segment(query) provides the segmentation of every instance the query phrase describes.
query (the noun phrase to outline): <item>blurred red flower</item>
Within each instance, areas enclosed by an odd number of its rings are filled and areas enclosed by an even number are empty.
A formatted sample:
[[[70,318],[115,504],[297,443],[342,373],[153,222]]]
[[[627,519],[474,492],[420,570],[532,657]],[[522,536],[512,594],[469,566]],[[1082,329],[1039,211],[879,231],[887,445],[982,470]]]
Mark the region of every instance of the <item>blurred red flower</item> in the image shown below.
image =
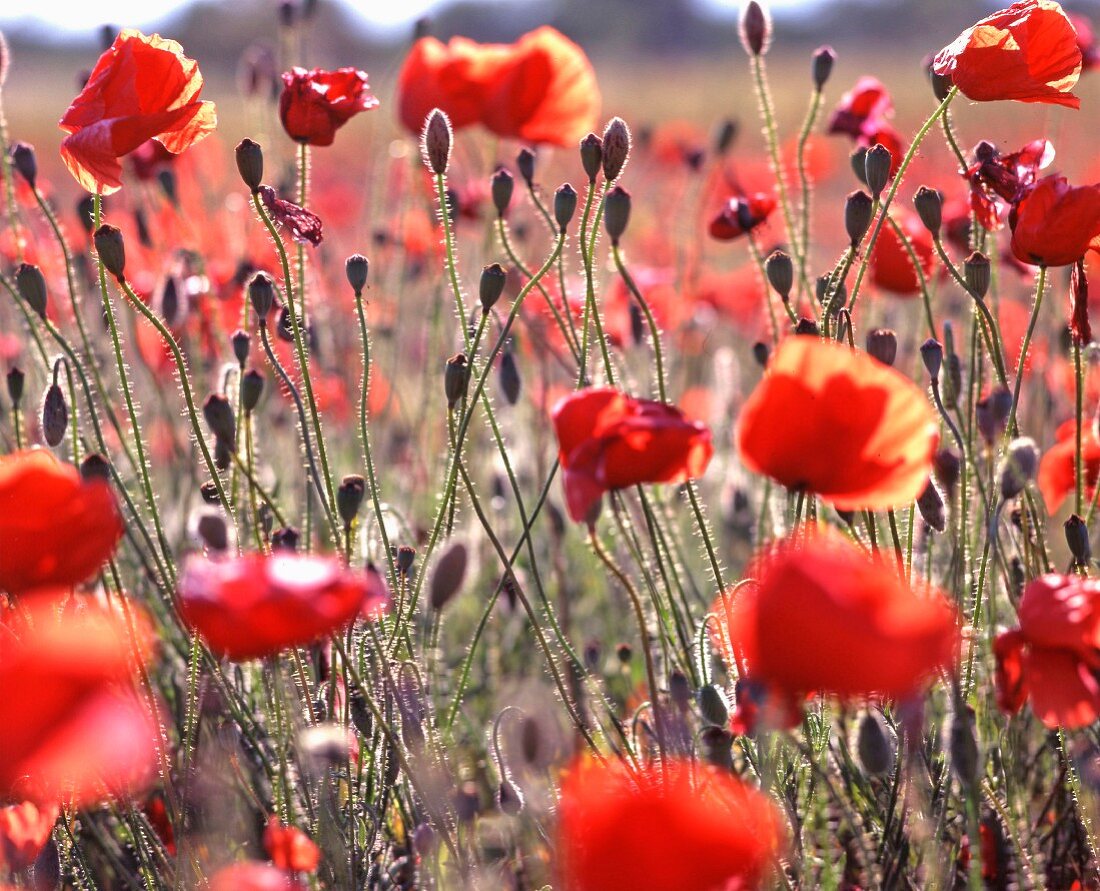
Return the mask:
[[[212,876],[209,887],[211,891],[303,891],[304,886],[284,870],[272,865],[255,861],[247,861],[224,867]]]
[[[1060,726],[1071,729],[1090,725],[1100,718],[1100,619],[1100,581],[1048,573],[1032,581],[1025,589],[1018,608],[1018,628],[999,634],[994,643],[998,706],[1007,713],[1015,714],[1029,697],[1033,712],[1049,729]]]
[[[1082,70],[1082,54],[1077,43],[1077,33],[1060,4],[1051,0],[1022,0],[979,21],[936,55],[933,65],[935,73],[948,77],[961,93],[975,101],[1011,100],[1048,103],[1078,108],[1081,102],[1071,92]]]
[[[446,45],[429,36],[415,42],[399,73],[398,90],[399,119],[410,132],[419,136],[429,113],[437,107],[446,112],[454,129],[480,123],[499,136],[535,143],[571,146],[596,124],[600,96],[592,67],[582,49],[555,29],[546,25],[526,34],[513,44],[482,44],[457,36]]]
[[[921,294],[921,282],[906,246],[891,226],[887,225],[882,228],[870,257],[872,280],[878,287],[898,295],[907,296]],[[933,268],[934,249],[931,235],[915,214],[904,212],[895,217],[918,259],[923,276],[927,279]]]
[[[101,479],[82,480],[76,467],[60,462],[47,451],[37,449],[0,456],[0,589],[14,595],[35,587],[77,585],[93,575],[111,555],[123,532],[123,526],[110,485]]]
[[[20,872],[33,864],[49,840],[59,814],[59,807],[56,803],[42,804],[29,801],[0,808],[0,869],[10,872]]]
[[[729,774],[697,764],[672,759],[660,764],[647,764],[634,773],[618,762],[577,761],[565,776],[561,786],[557,842],[565,891],[636,891],[640,889],[753,889],[761,887],[781,846],[782,821],[770,798]]]
[[[1100,184],[1074,187],[1061,175],[1051,175],[1041,179],[1014,204],[1009,215],[1009,224],[1012,232],[1011,249],[1016,258],[1025,263],[1050,266],[1065,266],[1080,260],[1088,249],[1092,240],[1100,236]]]
[[[320,851],[316,844],[301,830],[296,827],[283,825],[277,816],[271,816],[265,829],[263,841],[266,852],[276,866],[281,869],[297,872],[315,872],[320,862]]]
[[[1067,14],[1077,34],[1077,45],[1082,55],[1082,71],[1088,71],[1100,67],[1100,47],[1098,47],[1095,34],[1090,21],[1082,15],[1071,12]]]
[[[880,509],[903,506],[911,502],[927,485],[933,455],[938,443],[937,423],[924,392],[904,375],[860,352],[812,337],[796,336],[783,341],[769,362],[764,377],[742,408],[736,436],[740,458],[748,470],[770,476],[792,490],[812,492],[839,509]]]
[[[280,119],[287,134],[295,141],[315,146],[328,146],[333,144],[336,131],[358,113],[378,107],[380,101],[370,93],[367,74],[350,66],[330,71],[317,68],[309,70],[295,67],[282,75],[284,87],[279,102]]]
[[[703,424],[689,421],[678,408],[660,402],[636,399],[610,388],[589,388],[566,396],[553,407],[551,414],[558,442],[567,506],[573,521],[582,521],[604,492],[646,482],[681,482],[702,476],[713,453],[710,432]]]
[[[844,94],[830,117],[827,132],[831,134],[846,134],[852,137],[858,145],[866,147],[881,144],[891,152],[891,177],[897,172],[905,152],[906,145],[905,140],[889,121],[894,112],[893,102],[884,85],[874,77],[862,76],[850,91]]]
[[[750,196],[734,197],[728,200],[718,215],[711,220],[708,231],[711,236],[718,240],[732,240],[751,231],[765,222],[776,207],[776,199],[770,194],[759,192]]]
[[[345,627],[362,611],[378,612],[387,606],[382,602],[367,603],[368,597],[378,591],[364,574],[345,569],[337,558],[289,553],[253,554],[222,560],[194,556],[187,561],[178,583],[179,612],[186,623],[200,634],[214,652],[235,662],[274,655],[290,647],[308,644]]]
[[[1001,155],[991,143],[983,141],[975,148],[974,162],[964,173],[970,184],[970,203],[984,229],[994,231],[1002,225],[1001,219],[1004,207],[1021,199],[1035,182],[1039,170],[1048,166],[1054,159],[1054,148],[1048,140],[1038,139],[1028,143],[1017,152]]]
[[[1060,425],[1056,432],[1056,442],[1041,458],[1037,476],[1037,485],[1042,496],[1048,513],[1053,514],[1058,511],[1066,497],[1075,490],[1076,421],[1072,419]],[[1089,424],[1082,429],[1082,455],[1086,489],[1090,497],[1100,472],[1100,441],[1097,437],[1094,425]]]
[[[58,123],[69,135],[61,143],[61,159],[83,189],[108,195],[121,187],[119,158],[141,147],[148,139],[156,139],[168,152],[179,154],[214,130],[217,122],[214,103],[198,99],[204,83],[196,61],[185,56],[179,43],[155,35],[148,37],[134,29],[122,30],[112,45],[101,55],[86,84]]]

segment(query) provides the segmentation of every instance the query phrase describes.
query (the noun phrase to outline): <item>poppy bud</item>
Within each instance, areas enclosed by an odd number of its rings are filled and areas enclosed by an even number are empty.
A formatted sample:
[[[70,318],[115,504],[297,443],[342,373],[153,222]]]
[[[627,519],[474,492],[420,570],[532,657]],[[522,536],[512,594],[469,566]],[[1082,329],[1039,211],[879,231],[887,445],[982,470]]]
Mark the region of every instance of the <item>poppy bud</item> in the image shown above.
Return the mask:
[[[817,278],[815,285],[815,292],[819,303],[824,305],[831,289],[835,291],[832,304],[832,308],[835,313],[846,304],[847,296],[846,284],[842,281],[838,284],[833,282],[831,274],[825,274]]]
[[[942,75],[935,72],[930,64],[928,70],[931,84],[935,98],[939,102],[944,102],[953,85],[952,78],[948,75]]]
[[[950,726],[949,743],[949,751],[953,770],[967,789],[972,788],[978,778],[979,762],[979,753],[974,723],[974,710],[965,704],[958,704]]]
[[[399,572],[405,575],[409,575],[412,570],[416,553],[416,549],[410,546],[405,545],[398,547],[396,557],[396,566]]]
[[[794,328],[795,335],[802,336],[820,336],[820,330],[815,322],[811,319],[804,316],[800,317]]]
[[[569,183],[565,183],[556,190],[554,198],[554,216],[561,232],[565,231],[575,212],[578,200],[577,193]]]
[[[365,495],[366,487],[365,479],[360,475],[346,475],[342,480],[337,490],[336,497],[337,509],[346,529],[350,529],[358,513]]]
[[[865,170],[865,181],[872,194],[873,198],[877,200],[888,182],[892,163],[892,156],[889,150],[883,145],[877,143],[868,150],[864,158]]]
[[[631,208],[631,195],[620,186],[616,186],[607,193],[604,202],[604,212],[605,226],[612,245],[617,246],[628,224]]]
[[[950,347],[950,343],[945,358],[945,365],[943,379],[942,397],[946,408],[953,411],[957,406],[962,387],[961,381],[962,377],[960,357]],[[950,332],[949,325],[945,322],[945,335]]]
[[[629,157],[631,146],[631,135],[628,127],[624,120],[619,117],[613,117],[606,126],[602,139],[602,164],[604,176],[608,183],[614,182],[620,177]]]
[[[13,167],[25,180],[32,190],[36,188],[37,170],[37,162],[34,147],[24,142],[16,142],[12,147],[10,155]]]
[[[178,199],[177,181],[175,172],[172,168],[166,167],[158,171],[156,175],[158,183],[166,199],[174,206],[178,208],[179,204]]]
[[[1038,466],[1039,452],[1033,439],[1026,437],[1020,437],[1011,442],[1001,463],[1000,474],[1000,487],[1002,496],[1006,501],[1019,495],[1034,477]]]
[[[939,237],[942,224],[942,194],[937,190],[922,185],[915,193],[913,201],[916,210],[922,222],[934,239]]]
[[[240,384],[242,407],[247,414],[254,411],[261,397],[265,384],[264,374],[255,369],[251,369],[242,376]]]
[[[717,686],[713,684],[705,684],[698,690],[698,702],[701,715],[704,721],[709,725],[720,727],[725,727],[729,718],[729,704],[723,691]]]
[[[495,796],[495,804],[501,812],[509,816],[517,816],[523,810],[524,800],[521,791],[509,779],[504,778],[498,787]]]
[[[247,285],[248,297],[255,312],[260,320],[265,320],[274,304],[275,294],[275,287],[273,279],[265,272],[259,271],[249,281]]]
[[[121,231],[116,227],[105,224],[95,230],[93,238],[96,251],[105,270],[113,276],[120,282],[124,281],[125,257],[125,250],[123,237]]]
[[[790,255],[777,249],[769,255],[765,262],[765,270],[768,281],[785,302],[789,301],[790,294],[794,281],[794,267]]]
[[[507,278],[506,272],[499,263],[494,263],[483,268],[479,284],[479,298],[484,313],[488,313],[501,297]]]
[[[616,647],[616,655],[620,663],[625,666],[629,664],[633,657],[633,650],[630,644],[624,642],[618,644]]]
[[[46,319],[47,297],[46,281],[39,267],[31,264],[21,263],[18,267],[15,274],[17,288],[20,296],[37,315],[44,320]]]
[[[812,58],[812,79],[816,90],[820,93],[831,74],[837,55],[831,46],[822,46],[815,51]]]
[[[602,140],[595,133],[590,133],[580,141],[580,154],[583,168],[588,177],[589,183],[594,183],[602,166]]]
[[[507,210],[511,201],[514,189],[514,179],[511,173],[503,167],[499,167],[491,178],[491,196],[498,215],[503,217]]]
[[[210,394],[203,405],[203,415],[216,440],[224,444],[233,452],[236,448],[236,430],[234,414],[229,401],[224,395],[216,394]]]
[[[441,554],[432,571],[429,588],[430,592],[429,601],[433,610],[440,611],[460,592],[465,578],[468,562],[468,552],[466,546],[461,542],[456,541]]]
[[[964,278],[970,291],[980,299],[984,299],[990,286],[991,280],[991,266],[989,258],[981,252],[975,251],[967,257],[964,263]]]
[[[528,187],[532,187],[535,170],[535,154],[530,148],[523,148],[518,154],[516,159],[517,167]]]
[[[237,330],[231,337],[231,344],[234,355],[238,362],[240,368],[243,369],[250,353],[250,345],[251,339],[248,333],[242,330]]]
[[[769,350],[767,344],[761,341],[759,341],[753,344],[752,350],[754,359],[762,368],[767,366],[769,355]]]
[[[209,549],[220,552],[227,550],[229,542],[228,528],[225,520],[221,514],[207,510],[200,515],[196,523],[195,530],[198,536]]]
[[[213,481],[207,481],[200,485],[200,495],[204,503],[209,504],[220,504],[220,499],[217,488]],[[265,509],[267,505],[262,505],[261,510]]]
[[[734,740],[733,735],[723,727],[709,726],[702,730],[699,737],[702,757],[707,763],[724,771],[733,771],[732,747]]]
[[[345,266],[346,279],[356,295],[360,294],[366,286],[369,272],[369,260],[361,254],[353,254],[346,259]]]
[[[961,461],[957,453],[953,449],[945,448],[937,451],[933,457],[933,472],[940,485],[947,493],[949,498],[952,497],[960,478],[961,468]]]
[[[501,388],[509,405],[515,405],[518,401],[521,390],[521,378],[512,351],[506,351],[502,353],[499,371]]]
[[[933,338],[930,338],[924,342],[920,348],[921,357],[930,377],[934,381],[938,381],[940,370],[942,366],[943,356],[943,349],[941,344]]]
[[[853,248],[857,247],[862,240],[870,225],[873,208],[873,200],[867,193],[861,190],[857,190],[848,195],[845,206],[845,225],[850,243]]]
[[[469,379],[469,371],[466,354],[459,353],[447,360],[444,377],[444,387],[449,409],[453,409],[466,395]]]
[[[726,155],[732,146],[738,131],[738,126],[736,121],[728,119],[720,124],[715,137],[715,153],[720,156]]]
[[[44,439],[50,447],[57,447],[64,439],[69,417],[68,408],[61,389],[57,383],[53,383],[48,388],[44,398],[41,415],[41,427]]]
[[[917,506],[923,520],[934,531],[942,533],[946,527],[946,514],[943,500],[931,478],[922,492],[916,499]]]
[[[235,158],[238,171],[244,183],[254,195],[258,192],[263,179],[264,165],[263,151],[261,145],[246,137],[235,148]]]
[[[429,823],[424,822],[417,825],[412,835],[412,841],[415,852],[421,857],[431,857],[439,847],[439,836]]]
[[[106,459],[101,455],[97,453],[89,453],[80,464],[79,471],[82,479],[86,481],[96,479],[101,479],[105,481],[110,481],[111,477],[110,465]]]
[[[857,751],[861,765],[867,774],[880,777],[888,775],[895,761],[895,750],[891,734],[879,715],[871,711],[867,711],[860,722],[857,735]]]
[[[893,330],[882,328],[870,330],[866,339],[866,352],[884,365],[893,366],[895,362],[897,353],[897,335]]]
[[[297,551],[301,538],[300,533],[295,527],[287,526],[275,530],[272,534],[271,539],[272,550]]]
[[[24,390],[25,378],[24,372],[17,367],[12,367],[8,372],[6,378],[6,384],[8,393],[14,409],[18,408],[21,402]]]
[[[452,142],[452,131],[449,119],[441,109],[435,108],[429,114],[424,127],[422,143],[422,155],[425,163],[434,174],[441,175],[447,172]]]
[[[853,171],[859,181],[866,186],[866,157],[868,150],[864,145],[854,150],[850,156],[850,164]]]
[[[79,223],[86,233],[90,235],[94,227],[94,196],[87,195],[78,201],[76,208],[76,215]]]
[[[1012,400],[1012,393],[1007,388],[997,387],[978,400],[975,406],[976,421],[980,432],[988,445],[992,446],[999,440],[1006,430],[1008,418],[1011,412]]]
[[[1088,566],[1091,556],[1091,547],[1089,535],[1086,523],[1079,515],[1075,514],[1065,521],[1064,527],[1067,544],[1074,559],[1075,564],[1079,566]]]
[[[750,0],[744,11],[740,23],[740,36],[742,44],[747,53],[753,56],[761,56],[766,51],[770,36],[770,25],[766,13],[756,0]]]

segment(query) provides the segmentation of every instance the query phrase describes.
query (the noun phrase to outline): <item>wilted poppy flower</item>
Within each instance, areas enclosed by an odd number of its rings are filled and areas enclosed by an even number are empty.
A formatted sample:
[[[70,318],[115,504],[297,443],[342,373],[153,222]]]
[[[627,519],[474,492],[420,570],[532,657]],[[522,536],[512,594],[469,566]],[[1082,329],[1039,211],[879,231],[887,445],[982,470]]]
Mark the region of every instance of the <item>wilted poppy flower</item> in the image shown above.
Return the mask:
[[[1032,581],[1025,589],[1018,608],[1018,628],[999,634],[995,642],[997,704],[1007,713],[1015,714],[1029,697],[1033,712],[1048,727],[1078,728],[1092,724],[1100,717],[1100,614],[1100,582],[1082,577],[1047,574]]]
[[[709,224],[709,235],[718,240],[732,240],[754,229],[765,222],[776,207],[776,200],[773,195],[765,193],[756,193],[750,196],[730,198],[721,211]]]
[[[336,558],[278,552],[270,556],[255,553],[218,561],[194,555],[185,565],[178,584],[179,611],[185,622],[199,633],[215,653],[237,662],[272,655],[288,648],[308,644],[347,626],[362,610],[379,611],[385,608],[385,603],[367,603],[368,596],[377,589],[369,584],[366,575],[345,569]]]
[[[1009,224],[1012,231],[1011,248],[1016,258],[1025,263],[1050,266],[1062,266],[1072,264],[1083,257],[1092,240],[1100,234],[1100,185],[1071,186],[1063,175],[1051,175],[1041,179],[1013,206],[1009,216]]]
[[[936,421],[925,394],[908,378],[864,353],[811,337],[794,336],[783,341],[769,362],[764,377],[743,406],[736,435],[738,451],[747,470],[770,476],[792,490],[813,493],[840,509],[882,509],[909,504],[926,486],[938,438]]]
[[[204,83],[196,61],[185,56],[179,43],[155,35],[148,37],[136,30],[122,30],[112,45],[101,55],[86,84],[59,122],[61,128],[70,134],[61,143],[61,158],[78,183],[89,192],[111,193],[121,188],[121,157],[139,148],[146,140],[154,139],[171,153],[178,154],[216,129],[215,103],[198,99]]]
[[[870,257],[872,280],[878,287],[898,295],[912,295],[921,293],[921,283],[915,266],[905,245],[891,226],[883,226]],[[909,241],[918,259],[922,273],[926,279],[933,269],[934,248],[931,235],[915,214],[904,213],[898,216],[899,226]]]
[[[368,76],[365,72],[349,67],[329,71],[317,68],[309,70],[295,67],[282,75],[284,87],[279,102],[280,119],[286,132],[296,141],[315,146],[329,146],[334,142],[335,132],[358,113],[377,107],[380,101],[369,92]]]
[[[301,830],[296,827],[283,825],[277,816],[272,816],[269,820],[264,832],[264,847],[274,864],[281,869],[297,872],[315,872],[320,862],[320,851],[316,844]]]
[[[1019,151],[1002,156],[991,143],[983,141],[975,148],[974,162],[964,173],[970,184],[971,208],[977,213],[979,221],[985,229],[992,231],[1000,227],[1004,207],[1021,199],[1035,182],[1039,170],[1048,166],[1054,159],[1054,148],[1048,140],[1040,139],[1028,143]]]
[[[300,243],[309,243],[315,246],[319,245],[323,239],[323,222],[316,214],[294,203],[277,197],[274,189],[269,186],[261,185],[258,191],[264,206],[276,224],[288,230],[294,240]]]
[[[123,688],[134,677],[134,661],[147,659],[151,635],[144,621],[136,621],[136,633],[131,637],[125,618],[90,605],[77,609],[68,606],[60,610],[51,597],[36,595],[23,603],[18,622],[0,632],[0,686],[9,693],[0,698],[0,795],[14,795],[43,803],[72,798],[78,806],[119,794],[149,779],[155,758],[156,722],[145,706]],[[131,605],[128,609],[133,617],[138,607]]]
[[[782,702],[796,704],[809,693],[833,694],[845,700],[876,695],[904,698],[917,694],[938,669],[949,667],[955,659],[958,637],[955,613],[938,591],[913,591],[898,573],[896,564],[879,555],[871,556],[839,534],[812,529],[758,554],[746,574],[755,581],[717,599],[713,608],[723,625],[715,640],[723,650],[727,636],[735,654],[746,663],[749,680]]]
[[[574,521],[582,521],[604,492],[641,483],[681,482],[702,476],[713,453],[710,432],[704,425],[688,420],[678,408],[660,402],[636,399],[610,388],[590,388],[566,396],[553,407],[551,414],[559,445],[559,453],[568,510]]]
[[[782,825],[777,809],[766,795],[748,786],[730,774],[689,762],[671,759],[659,764],[647,764],[634,773],[618,762],[577,761],[566,774],[561,786],[557,840],[564,891],[636,891],[640,889],[756,889],[762,885],[781,846]]]
[[[56,803],[44,804],[27,801],[0,808],[0,870],[20,872],[33,864],[49,840],[59,814],[59,807]]]
[[[847,134],[859,145],[867,148],[880,143],[891,152],[891,176],[896,174],[905,152],[906,145],[903,138],[889,121],[894,112],[893,102],[884,85],[874,77],[862,76],[851,90],[844,94],[830,117],[827,129],[828,134]]]
[[[1060,5],[1052,0],[1022,0],[979,21],[936,55],[933,65],[935,73],[948,77],[963,94],[975,101],[1011,100],[1048,103],[1078,108],[1081,102],[1071,92],[1082,70],[1082,56],[1074,27]]]
[[[255,861],[246,861],[221,868],[210,880],[209,891],[303,891],[304,887],[289,873],[275,866]]]
[[[1075,491],[1076,421],[1071,419],[1060,425],[1056,432],[1056,442],[1041,458],[1037,476],[1037,485],[1042,496],[1048,513],[1053,514],[1058,511],[1066,497]],[[1089,424],[1082,431],[1082,455],[1086,492],[1091,493],[1100,475],[1100,444],[1093,425]]]
[[[123,526],[110,485],[102,479],[83,480],[75,466],[62,463],[45,450],[29,450],[0,457],[0,589],[14,595],[35,587],[77,585],[93,575],[111,555],[123,532]]]

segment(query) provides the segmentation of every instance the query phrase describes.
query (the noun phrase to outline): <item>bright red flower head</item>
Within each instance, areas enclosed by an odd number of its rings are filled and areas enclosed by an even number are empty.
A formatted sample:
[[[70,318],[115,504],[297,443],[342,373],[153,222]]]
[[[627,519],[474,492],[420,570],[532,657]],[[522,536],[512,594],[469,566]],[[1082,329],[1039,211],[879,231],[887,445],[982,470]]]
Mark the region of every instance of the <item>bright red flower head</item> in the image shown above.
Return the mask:
[[[893,102],[885,86],[874,77],[862,76],[851,90],[844,94],[830,117],[827,132],[831,134],[846,134],[852,137],[858,145],[866,147],[881,144],[891,152],[891,177],[897,172],[905,152],[906,145],[904,139],[890,122],[894,112]]]
[[[209,887],[211,891],[304,891],[304,886],[289,873],[273,865],[254,861],[245,861],[224,867],[212,876]]]
[[[1037,485],[1042,496],[1048,513],[1053,514],[1057,512],[1068,495],[1075,491],[1076,422],[1072,419],[1060,425],[1056,433],[1056,442],[1041,458],[1037,476]],[[1090,495],[1100,475],[1100,443],[1093,425],[1089,424],[1082,431],[1082,453],[1086,492]]]
[[[566,396],[554,406],[551,413],[559,444],[559,453],[568,510],[574,521],[582,521],[604,492],[641,483],[681,482],[702,476],[713,453],[710,432],[704,425],[688,420],[678,408],[660,402],[636,399],[610,388],[589,388]]]
[[[738,452],[747,470],[770,476],[792,490],[812,492],[839,509],[881,509],[904,506],[917,497],[927,483],[938,438],[936,419],[924,393],[904,375],[863,353],[812,337],[795,335],[782,342],[768,364],[765,375],[742,409],[736,436]]]
[[[1033,712],[1048,727],[1078,728],[1092,724],[1100,717],[1100,615],[1100,581],[1073,576],[1047,574],[1031,582],[1025,589],[1018,608],[1019,627],[997,636],[994,645],[998,705],[1007,713],[1016,713],[1030,697]]]
[[[1092,240],[1100,236],[1100,184],[1074,187],[1061,175],[1051,175],[1041,179],[1014,205],[1009,216],[1009,224],[1012,231],[1011,247],[1014,256],[1022,262],[1035,265],[1060,266],[1072,264],[1084,257]]]
[[[921,290],[921,282],[908,250],[891,226],[883,226],[870,257],[872,279],[878,287],[898,295],[907,296],[919,294]],[[933,268],[934,248],[931,235],[916,215],[909,213],[900,214],[899,225],[911,244],[926,280]]]
[[[155,35],[148,37],[136,30],[122,30],[112,45],[101,55],[86,84],[59,122],[61,128],[70,134],[61,143],[62,160],[80,185],[89,192],[111,193],[121,188],[121,157],[139,148],[146,140],[155,139],[174,155],[182,152],[214,130],[217,122],[214,103],[198,99],[204,83],[196,61],[185,56],[179,43]]]
[[[936,55],[932,68],[937,74],[948,77],[963,94],[975,101],[1011,100],[1055,104],[1078,108],[1081,102],[1071,92],[1082,70],[1082,55],[1077,43],[1077,33],[1061,6],[1053,0],[1022,0],[979,21]]]
[[[296,872],[315,872],[320,862],[320,849],[304,832],[296,827],[283,825],[278,816],[272,816],[269,820],[264,832],[264,847],[274,864],[281,869]]]
[[[729,774],[673,758],[662,765],[646,765],[636,774],[617,762],[601,765],[592,761],[577,761],[562,780],[557,839],[564,891],[637,891],[643,889],[717,891],[722,888],[748,891],[761,887],[781,846],[782,824],[779,813],[768,797]]]
[[[732,240],[754,229],[765,222],[776,207],[776,200],[772,194],[759,192],[749,196],[730,198],[720,212],[709,224],[709,235],[718,240]]]
[[[349,67],[329,71],[317,68],[309,70],[295,67],[282,75],[284,87],[279,104],[280,119],[287,134],[296,141],[315,146],[329,146],[334,142],[335,132],[358,113],[377,107],[380,101],[369,92],[368,76],[365,72]]]
[[[188,560],[180,577],[178,591],[180,615],[188,625],[197,631],[217,655],[236,661],[271,656],[287,648],[309,644],[348,625],[362,610],[379,611],[386,604],[366,602],[376,589],[364,574],[345,569],[337,558],[277,552],[271,555],[251,554],[219,561],[196,556]]]
[[[0,589],[14,595],[35,587],[77,585],[92,576],[112,554],[123,532],[123,525],[110,484],[100,479],[83,480],[75,466],[62,463],[45,450],[31,450],[0,456]]]
[[[1001,155],[993,145],[983,140],[975,149],[974,163],[964,173],[970,184],[970,207],[977,213],[979,221],[985,229],[992,231],[1001,228],[1003,207],[1021,199],[1035,182],[1039,170],[1049,166],[1056,154],[1049,140],[1039,139],[1030,142],[1017,152]]]

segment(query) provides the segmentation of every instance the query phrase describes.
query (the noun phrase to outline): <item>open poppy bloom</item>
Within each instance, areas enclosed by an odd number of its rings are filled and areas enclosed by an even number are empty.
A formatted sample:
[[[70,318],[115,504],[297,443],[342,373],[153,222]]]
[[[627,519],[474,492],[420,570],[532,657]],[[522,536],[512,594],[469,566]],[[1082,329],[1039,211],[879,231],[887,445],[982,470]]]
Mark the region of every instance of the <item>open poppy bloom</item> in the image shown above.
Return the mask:
[[[39,804],[32,801],[27,801],[0,808],[0,869],[12,872],[20,872],[33,864],[50,838],[60,810],[57,804]]]
[[[748,471],[766,474],[792,490],[813,493],[841,510],[882,509],[907,505],[921,493],[927,483],[938,438],[936,419],[924,393],[907,377],[861,352],[813,337],[797,336],[784,339],[769,362],[763,378],[742,409],[736,436],[738,452]]]
[[[315,146],[328,146],[333,144],[336,131],[358,113],[377,107],[380,101],[369,92],[368,76],[365,72],[349,67],[329,71],[317,68],[309,70],[295,67],[282,75],[284,86],[279,103],[280,119],[287,134],[295,141]]]
[[[757,889],[763,884],[781,844],[782,831],[779,813],[768,797],[729,774],[697,764],[670,758],[662,764],[646,764],[633,773],[620,762],[577,761],[567,772],[561,786],[557,843],[565,891],[636,891],[640,889]]]
[[[0,589],[14,595],[36,587],[77,585],[92,576],[112,554],[123,533],[123,525],[110,484],[100,479],[83,480],[75,466],[59,462],[49,451],[36,449],[0,456]]]
[[[1038,171],[1048,166],[1054,160],[1055,151],[1049,140],[1039,139],[1030,142],[1017,152],[1001,155],[993,144],[983,141],[976,146],[974,162],[964,173],[970,184],[970,203],[982,226],[991,232],[1001,227],[1005,207],[1021,199],[1036,180]]]
[[[320,849],[304,832],[296,827],[283,825],[279,818],[273,815],[265,828],[263,839],[265,849],[275,865],[281,869],[296,872],[315,872],[320,862]]]
[[[955,612],[937,591],[914,591],[898,575],[897,566],[881,556],[871,556],[840,535],[821,529],[798,534],[757,555],[745,575],[755,581],[717,599],[713,608],[724,627],[714,633],[715,644],[730,659],[743,658],[751,682],[799,716],[798,705],[809,693],[832,694],[844,700],[881,696],[903,699],[916,695],[939,669],[949,667],[955,659],[958,637]]]
[[[480,123],[499,136],[535,143],[571,146],[595,125],[601,98],[591,65],[582,49],[552,27],[544,26],[526,34],[513,44],[482,44],[457,36],[445,45],[431,36],[416,41],[400,71],[397,90],[400,120],[407,130],[419,136],[429,113],[437,107],[447,114],[454,129]]]
[[[1100,184],[1074,187],[1061,175],[1050,175],[1041,179],[1014,204],[1009,215],[1009,224],[1012,231],[1011,248],[1015,257],[1022,262],[1035,265],[1056,266],[1070,265],[1083,258],[1092,240],[1100,236]]]
[[[844,94],[830,117],[827,129],[828,134],[847,134],[859,145],[867,148],[880,143],[891,152],[891,176],[895,175],[905,153],[906,144],[902,136],[889,121],[894,112],[893,102],[884,85],[874,77],[862,76],[851,90]]]
[[[222,560],[194,556],[188,560],[180,577],[178,589],[179,610],[183,620],[203,638],[214,652],[235,662],[270,656],[290,647],[306,645],[347,626],[362,611],[377,612],[387,607],[385,602],[367,603],[368,597],[378,589],[368,583],[367,575],[346,570],[336,558],[280,552],[269,556],[255,553]]]
[[[1047,574],[1032,581],[1025,589],[1018,608],[1018,628],[999,634],[994,643],[997,700],[1000,708],[1011,715],[1017,712],[1030,697],[1032,710],[1045,726],[1071,729],[1090,725],[1100,718],[1100,614],[1100,582],[1075,576]]]
[[[124,616],[91,606],[58,608],[56,597],[64,592],[51,592],[25,599],[16,621],[0,631],[0,683],[8,694],[0,698],[0,795],[14,795],[42,803],[73,799],[78,807],[126,792],[150,779],[155,758],[156,722],[144,704],[124,689],[134,676],[134,659],[147,660],[152,636],[143,620],[132,637]],[[138,607],[131,605],[128,609],[133,616]]]
[[[559,444],[559,454],[568,511],[574,521],[582,522],[604,492],[642,483],[684,482],[702,476],[713,453],[710,431],[704,425],[688,420],[678,408],[660,402],[636,399],[611,388],[590,388],[568,395],[556,403],[551,413]]]
[[[185,56],[179,43],[155,35],[148,37],[135,29],[122,30],[112,45],[101,55],[86,84],[58,123],[69,135],[61,143],[61,159],[83,189],[107,195],[121,188],[121,165],[119,159],[153,138],[174,155],[182,152],[214,130],[217,122],[214,103],[198,99],[204,83],[196,61]]]
[[[921,280],[905,245],[891,226],[883,226],[870,257],[872,280],[879,288],[904,297],[921,293]],[[934,248],[931,235],[914,213],[899,214],[899,226],[909,241],[920,264],[922,274],[927,279],[933,268]]]
[[[776,198],[768,193],[756,193],[750,196],[730,198],[720,212],[709,224],[709,235],[718,240],[732,240],[754,229],[765,222],[776,207]]]
[[[939,75],[948,77],[961,93],[976,101],[1011,100],[1054,104],[1078,108],[1081,102],[1071,92],[1082,70],[1082,55],[1077,43],[1077,33],[1060,4],[1051,0],[1022,0],[979,21],[936,55],[932,69]]]
[[[1049,514],[1053,514],[1058,511],[1067,496],[1075,491],[1076,421],[1072,419],[1060,425],[1056,432],[1056,443],[1045,452],[1040,462],[1036,482]],[[1093,425],[1089,424],[1082,431],[1082,455],[1085,480],[1085,490],[1089,498],[1100,474],[1100,443]]]

